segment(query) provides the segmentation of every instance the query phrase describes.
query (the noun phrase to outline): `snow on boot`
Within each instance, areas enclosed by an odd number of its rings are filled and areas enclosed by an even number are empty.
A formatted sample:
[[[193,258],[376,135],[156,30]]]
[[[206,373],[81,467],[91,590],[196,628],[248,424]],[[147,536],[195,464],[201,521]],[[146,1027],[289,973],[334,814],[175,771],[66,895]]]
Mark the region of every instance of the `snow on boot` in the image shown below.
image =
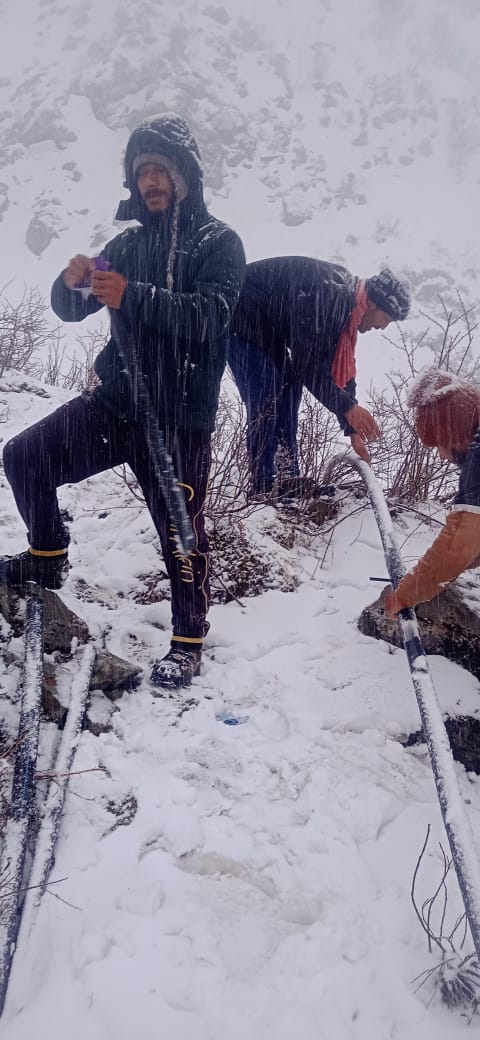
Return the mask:
[[[151,684],[165,688],[183,688],[191,685],[192,678],[199,674],[201,661],[201,649],[189,650],[172,647],[164,658],[154,664],[151,674]]]
[[[32,582],[49,589],[56,590],[60,589],[67,578],[69,569],[67,550],[58,555],[38,555],[28,550],[26,552],[10,557],[0,557],[0,582],[9,586],[20,587]]]

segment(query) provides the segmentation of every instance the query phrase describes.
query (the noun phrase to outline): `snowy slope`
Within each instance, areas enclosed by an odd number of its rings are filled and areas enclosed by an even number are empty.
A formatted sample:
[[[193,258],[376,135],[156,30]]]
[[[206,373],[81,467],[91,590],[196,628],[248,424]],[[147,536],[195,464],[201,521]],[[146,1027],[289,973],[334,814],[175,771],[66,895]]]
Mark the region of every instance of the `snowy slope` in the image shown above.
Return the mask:
[[[294,1029],[310,1040],[422,1036],[427,1040],[455,1040],[464,1034],[465,1021],[413,991],[412,978],[433,963],[410,902],[411,877],[429,823],[432,841],[418,881],[421,900],[432,894],[442,876],[439,843],[445,840],[425,748],[404,749],[398,739],[418,727],[418,714],[403,653],[360,635],[355,624],[361,609],[373,598],[369,575],[385,571],[379,540],[371,514],[364,511],[340,523],[323,569],[324,539],[289,553],[301,584],[294,593],[275,592],[212,609],[203,673],[191,688],[195,703],[184,712],[185,698],[153,699],[147,680],[113,706],[96,693],[92,716],[113,722],[111,731],[98,737],[84,733],[74,768],[89,771],[72,778],[53,878],[65,879],[44,898],[30,946],[18,953],[5,1018],[8,1040],[30,1040],[31,1036],[101,1040],[151,1040],[167,1030],[173,1039],[239,1040],[247,1032],[257,1040],[287,1040]],[[62,597],[113,650],[148,667],[169,644],[169,603],[140,603],[146,577],[161,566],[150,518],[113,473],[61,491],[61,503],[72,514],[72,571]],[[450,711],[478,712],[478,681],[442,659],[430,659],[442,706]],[[5,436],[45,413],[66,396],[51,390],[48,398],[38,398],[33,390],[16,393],[19,377],[3,378],[1,400],[9,415]],[[2,548],[12,551],[23,546],[23,530],[4,480],[1,495]],[[456,769],[475,833],[480,821],[480,783],[460,767]],[[11,664],[3,678],[5,715],[13,727],[16,668]],[[272,529],[273,510],[262,509],[247,521],[252,534]],[[223,725],[215,716],[225,708],[246,720],[234,728]],[[460,903],[453,878],[447,912],[452,928]]]
[[[397,738],[419,726],[404,655],[357,633],[359,611],[374,597],[368,575],[385,573],[375,521],[365,512],[340,524],[321,569],[325,542],[289,554],[300,583],[295,593],[270,592],[251,600],[213,608],[204,671],[192,691],[199,703],[183,713],[175,700],[153,700],[147,681],[113,708],[98,696],[94,708],[99,718],[113,717],[111,733],[83,736],[75,766],[93,770],[72,782],[54,876],[67,879],[45,898],[30,947],[18,957],[3,1031],[9,1039],[153,1040],[167,1031],[172,1040],[241,1040],[289,1040],[295,1030],[304,1040],[457,1039],[468,1029],[465,1020],[414,992],[410,981],[433,962],[410,904],[410,880],[429,822],[433,836],[420,878],[420,898],[431,896],[440,879],[443,830],[424,748],[404,750]],[[384,261],[409,273],[416,291],[415,314],[432,307],[440,290],[452,300],[458,287],[477,304],[479,127],[478,6],[474,1],[357,0],[281,0],[167,3],[119,0],[26,0],[22,6],[0,0],[0,282],[12,296],[37,283],[45,293],[70,254],[97,250],[116,229],[111,221],[122,186],[121,158],[130,129],[146,114],[173,109],[190,121],[201,146],[210,209],[241,231],[249,258],[288,252],[341,259],[358,274],[371,274]],[[62,490],[61,503],[72,514],[72,571],[63,596],[111,650],[149,667],[169,643],[169,603],[140,603],[146,577],[162,568],[154,532],[146,513],[112,473]],[[68,397],[10,377],[0,387],[1,442]],[[441,659],[431,662],[443,709],[478,711],[478,682]],[[1,553],[24,548],[24,534],[9,489],[1,478]],[[370,336],[359,382],[381,381],[394,356],[384,340]],[[476,832],[480,808],[478,779],[457,770]],[[7,722],[13,727],[16,668],[12,663],[1,678]],[[274,518],[267,509],[249,519],[251,532],[267,544]],[[231,729],[215,719],[222,707],[249,718]],[[429,537],[408,539],[408,554],[414,558]],[[448,908],[453,923],[459,906],[453,882]]]

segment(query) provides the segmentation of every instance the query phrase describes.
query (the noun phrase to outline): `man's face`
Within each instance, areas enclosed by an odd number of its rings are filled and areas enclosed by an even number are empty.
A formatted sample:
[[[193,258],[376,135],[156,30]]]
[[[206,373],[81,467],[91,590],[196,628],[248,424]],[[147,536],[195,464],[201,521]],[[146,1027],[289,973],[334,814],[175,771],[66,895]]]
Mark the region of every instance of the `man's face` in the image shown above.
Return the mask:
[[[139,192],[150,213],[159,213],[166,212],[172,204],[174,196],[174,186],[170,175],[166,168],[156,163],[143,163],[137,171],[137,183]]]
[[[387,313],[377,306],[370,300],[368,299],[367,310],[357,330],[361,333],[367,332],[373,329],[383,330],[391,323],[392,319]]]

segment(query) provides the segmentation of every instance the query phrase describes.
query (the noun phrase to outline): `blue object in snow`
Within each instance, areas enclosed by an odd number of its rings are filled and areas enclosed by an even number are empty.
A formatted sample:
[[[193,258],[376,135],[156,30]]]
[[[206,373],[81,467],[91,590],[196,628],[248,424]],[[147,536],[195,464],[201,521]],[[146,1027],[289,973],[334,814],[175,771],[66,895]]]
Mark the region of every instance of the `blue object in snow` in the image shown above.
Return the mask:
[[[234,726],[247,722],[249,719],[249,715],[241,715],[235,716],[231,711],[227,710],[222,710],[216,714],[216,720],[224,723],[225,725]]]

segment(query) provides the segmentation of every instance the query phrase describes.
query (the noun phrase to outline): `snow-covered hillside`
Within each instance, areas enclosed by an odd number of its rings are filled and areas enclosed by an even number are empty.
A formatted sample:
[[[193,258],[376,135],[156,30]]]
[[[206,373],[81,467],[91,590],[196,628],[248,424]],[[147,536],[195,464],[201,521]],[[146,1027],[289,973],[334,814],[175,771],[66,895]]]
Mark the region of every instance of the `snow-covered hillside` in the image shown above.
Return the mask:
[[[53,878],[67,879],[44,898],[32,943],[17,959],[3,1029],[6,1040],[133,1040],[191,1040],[289,1040],[295,1032],[304,1040],[461,1040],[468,1023],[412,987],[412,979],[434,963],[410,902],[411,878],[429,823],[433,832],[419,881],[419,900],[432,895],[441,878],[443,829],[424,747],[405,750],[399,739],[420,724],[403,653],[358,634],[357,616],[375,594],[368,576],[386,573],[378,535],[368,510],[343,519],[328,547],[322,537],[290,550],[275,540],[276,514],[267,507],[248,518],[248,532],[295,571],[298,588],[212,607],[203,674],[194,683],[189,711],[176,699],[153,699],[147,680],[113,706],[97,694],[91,712],[112,722],[111,732],[82,736],[75,768],[87,771],[72,780]],[[480,250],[476,228],[480,148],[478,36],[480,13],[476,0],[356,0],[185,0],[180,6],[156,0],[24,0],[0,0],[0,284],[13,299],[28,284],[45,293],[72,253],[97,251],[116,230],[112,217],[122,189],[122,156],[130,129],[152,112],[176,111],[190,122],[203,153],[208,206],[242,234],[249,260],[282,252],[342,259],[357,274],[372,274],[385,261],[410,276],[415,293],[414,326],[436,306],[438,292],[477,305]],[[62,596],[109,649],[148,668],[169,644],[169,603],[144,601],[146,580],[162,568],[150,516],[113,473],[61,490],[61,503],[72,517],[71,574]],[[0,443],[50,411],[69,395],[8,374],[0,384]],[[478,681],[441,658],[430,661],[443,709],[478,714]],[[24,549],[24,533],[4,476],[0,478],[0,553]],[[360,386],[381,382],[396,353],[373,333],[359,359]],[[479,781],[458,766],[458,777],[476,833],[480,814]],[[7,724],[13,728],[18,665],[10,660],[1,679]],[[406,553],[413,559],[431,539],[431,530],[414,537],[405,520]],[[215,717],[225,708],[239,715],[243,724],[228,728]],[[460,904],[452,879],[448,911],[452,926]]]
[[[300,583],[293,592],[269,591],[260,596],[213,607],[202,676],[194,681],[190,696],[154,699],[147,679],[113,706],[102,694],[95,693],[90,717],[113,728],[101,736],[83,733],[73,776],[52,880],[65,879],[44,897],[32,940],[18,952],[3,1023],[7,1040],[31,1040],[32,1036],[77,1040],[153,1040],[167,1030],[172,1040],[240,1040],[247,1031],[254,1040],[288,1040],[299,1029],[304,1040],[366,1040],[383,1037],[459,1040],[467,1026],[458,1014],[427,1003],[431,991],[415,995],[412,979],[439,960],[428,948],[410,902],[410,881],[429,823],[433,831],[418,883],[419,901],[434,893],[443,868],[438,842],[446,842],[425,747],[404,749],[399,741],[420,724],[403,652],[359,635],[357,617],[373,596],[369,576],[385,573],[375,521],[367,510],[342,521],[325,560],[326,541],[320,533],[308,549],[300,543],[287,555]],[[61,503],[72,517],[71,574],[61,596],[111,651],[149,668],[169,643],[169,602],[145,602],[146,580],[162,568],[156,537],[148,514],[113,473],[61,490]],[[5,435],[42,416],[65,397],[56,390],[38,398],[34,381],[20,393],[21,379],[7,375],[0,386]],[[478,681],[444,659],[430,659],[444,711],[478,713]],[[0,488],[3,551],[21,549],[25,537],[4,479]],[[274,548],[275,511],[265,507],[247,520],[249,535]],[[479,780],[458,767],[457,774],[475,832],[480,822]],[[4,718],[14,728],[18,665],[12,659],[2,678]],[[451,878],[447,920],[452,928],[460,905],[455,879]],[[226,709],[242,721],[233,728],[216,719]],[[8,647],[21,653],[20,639]]]
[[[0,207],[3,243],[0,284],[13,276],[47,285],[72,251],[96,249],[112,231],[112,216],[121,186],[121,158],[129,130],[145,115],[172,110],[189,119],[201,145],[211,206],[242,233],[249,258],[284,252],[303,252],[326,258],[340,257],[358,273],[369,273],[383,258],[412,271],[417,287],[417,303],[425,308],[440,288],[474,289],[479,253],[474,219],[478,201],[480,122],[478,116],[479,70],[475,43],[480,29],[480,11],[474,0],[428,0],[419,6],[411,0],[301,0],[296,5],[284,0],[202,2],[187,0],[179,7],[154,0],[92,2],[29,0],[22,6],[3,0],[1,6],[0,77]]]

